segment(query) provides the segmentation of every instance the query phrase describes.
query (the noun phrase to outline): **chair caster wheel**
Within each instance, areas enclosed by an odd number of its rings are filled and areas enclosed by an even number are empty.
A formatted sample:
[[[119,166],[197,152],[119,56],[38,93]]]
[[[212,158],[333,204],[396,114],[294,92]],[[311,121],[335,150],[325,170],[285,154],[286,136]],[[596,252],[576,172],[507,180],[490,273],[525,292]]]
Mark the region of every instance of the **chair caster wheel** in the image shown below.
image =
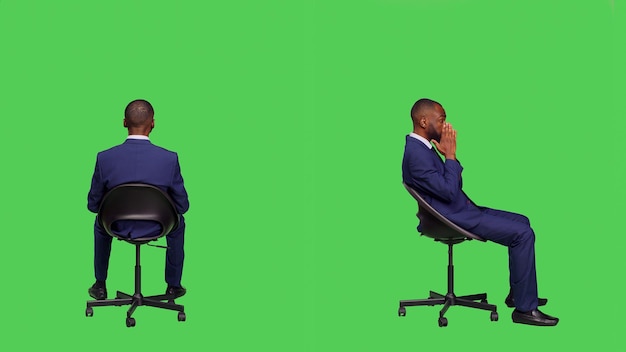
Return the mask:
[[[88,317],[92,317],[93,315],[93,308],[91,307],[87,307],[86,311],[85,312],[86,316]]]
[[[401,317],[406,316],[406,308],[404,307],[400,307],[398,310],[398,316],[400,316]]]
[[[439,327],[446,327],[448,325],[448,321],[447,318],[443,317],[440,317],[438,320]]]
[[[130,317],[129,317],[127,318],[126,319],[126,326],[129,327],[134,327],[136,323],[136,320],[134,318]]]
[[[182,322],[186,321],[186,314],[183,312],[179,312],[178,315],[178,321]]]
[[[499,317],[498,318],[498,313],[496,312],[491,312],[490,319],[492,321],[498,321]]]

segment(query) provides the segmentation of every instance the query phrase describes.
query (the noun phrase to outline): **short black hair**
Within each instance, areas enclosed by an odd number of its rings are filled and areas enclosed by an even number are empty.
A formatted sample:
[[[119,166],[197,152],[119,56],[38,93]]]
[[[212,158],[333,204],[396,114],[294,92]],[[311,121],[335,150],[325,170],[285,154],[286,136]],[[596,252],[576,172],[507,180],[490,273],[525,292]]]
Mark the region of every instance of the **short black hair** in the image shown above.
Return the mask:
[[[411,110],[411,117],[414,122],[417,121],[418,117],[426,110],[428,110],[433,109],[436,105],[440,105],[441,107],[441,104],[433,100],[427,98],[423,98],[416,101]]]
[[[128,127],[138,127],[145,126],[150,120],[151,122],[154,115],[154,111],[152,105],[147,101],[142,99],[138,99],[129,103],[126,108],[124,114],[126,122]]]

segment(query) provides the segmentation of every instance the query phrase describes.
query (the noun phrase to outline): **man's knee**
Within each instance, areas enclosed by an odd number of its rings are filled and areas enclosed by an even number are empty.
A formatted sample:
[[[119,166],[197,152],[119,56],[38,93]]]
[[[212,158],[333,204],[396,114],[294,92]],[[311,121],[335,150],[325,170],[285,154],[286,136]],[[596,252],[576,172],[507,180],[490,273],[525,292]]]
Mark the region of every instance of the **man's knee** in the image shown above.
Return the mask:
[[[518,237],[519,241],[521,242],[534,244],[535,240],[535,234],[533,230],[529,226],[523,230]]]
[[[530,225],[530,220],[527,216],[523,215],[520,214],[520,216],[522,220],[522,222],[526,223],[526,224]]]

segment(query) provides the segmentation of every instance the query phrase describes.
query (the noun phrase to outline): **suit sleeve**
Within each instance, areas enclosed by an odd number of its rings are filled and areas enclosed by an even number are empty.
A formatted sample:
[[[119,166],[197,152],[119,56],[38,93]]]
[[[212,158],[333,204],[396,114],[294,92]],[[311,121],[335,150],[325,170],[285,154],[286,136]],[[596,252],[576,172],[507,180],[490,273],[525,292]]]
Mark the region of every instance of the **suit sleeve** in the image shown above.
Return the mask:
[[[99,164],[97,157],[94,173],[92,177],[91,187],[88,193],[88,202],[87,207],[89,211],[96,213],[99,211],[100,204],[104,195],[105,191],[105,186],[102,179]]]
[[[431,196],[445,202],[450,203],[458,196],[461,191],[462,186],[461,179],[462,167],[458,161],[447,159],[444,164],[444,170],[442,174],[438,169],[433,158],[428,158],[427,161],[419,160],[414,156],[410,161],[409,167],[413,185],[417,186],[417,188],[427,193]]]
[[[189,208],[188,195],[184,186],[184,183],[177,154],[176,155],[175,160],[175,164],[173,177],[169,193],[176,206],[177,210],[180,214],[184,214]]]

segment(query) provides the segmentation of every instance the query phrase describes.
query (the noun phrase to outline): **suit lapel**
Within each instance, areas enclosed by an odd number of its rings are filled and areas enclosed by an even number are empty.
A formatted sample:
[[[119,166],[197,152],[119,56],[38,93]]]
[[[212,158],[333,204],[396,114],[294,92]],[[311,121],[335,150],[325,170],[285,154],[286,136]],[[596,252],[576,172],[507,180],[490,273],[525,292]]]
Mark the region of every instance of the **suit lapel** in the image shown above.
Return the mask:
[[[442,172],[444,171],[444,163],[440,156],[436,150],[434,146],[430,149],[430,150],[433,157],[434,158],[436,159],[436,164],[438,169]]]

